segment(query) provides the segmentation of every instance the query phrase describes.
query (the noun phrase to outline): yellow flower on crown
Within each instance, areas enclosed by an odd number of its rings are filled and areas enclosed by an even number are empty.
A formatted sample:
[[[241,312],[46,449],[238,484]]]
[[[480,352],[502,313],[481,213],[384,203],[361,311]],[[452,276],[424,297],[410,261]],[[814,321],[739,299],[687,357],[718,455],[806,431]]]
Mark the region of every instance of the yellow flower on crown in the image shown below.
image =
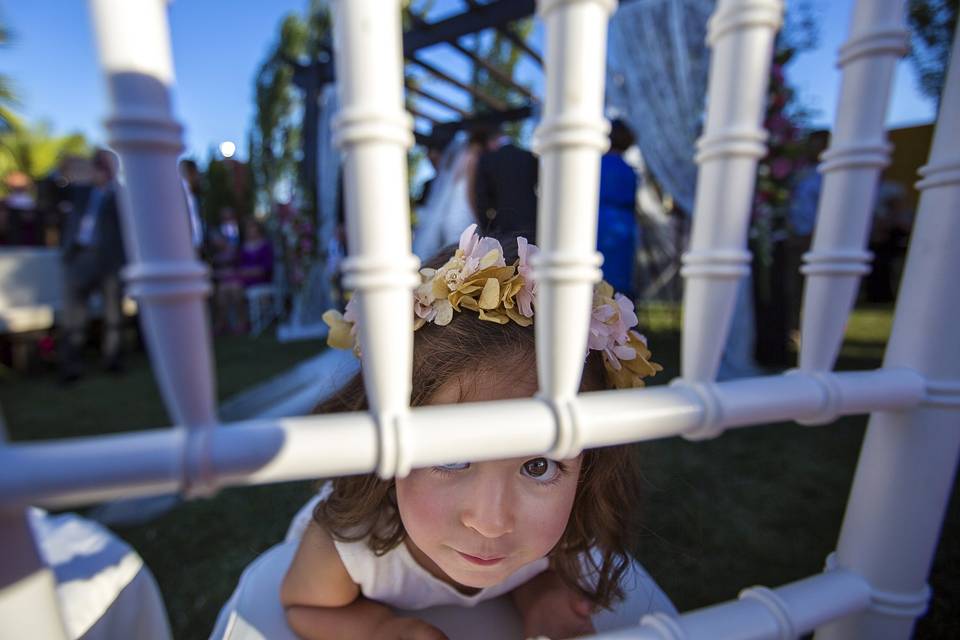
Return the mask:
[[[465,309],[478,312],[480,319],[504,324],[511,320],[523,326],[532,324],[533,308],[520,309],[516,298],[524,289],[526,282],[519,271],[527,266],[527,255],[523,252],[515,265],[506,265],[501,244],[496,239],[477,235],[475,224],[467,228],[461,236],[459,245],[453,257],[438,269],[421,268],[422,283],[415,291],[415,330],[429,322],[444,326],[452,320],[453,312]]]
[[[595,286],[587,349],[601,352],[608,379],[618,388],[632,388],[644,386],[643,378],[654,375],[662,370],[662,366],[648,359],[652,356],[647,346],[647,339],[632,328],[638,325],[633,303],[626,296],[615,292],[609,283],[602,281]]]
[[[454,313],[465,309],[476,312],[481,320],[504,324],[512,320],[522,326],[532,325],[537,288],[530,263],[539,250],[522,237],[518,237],[518,260],[512,265],[506,265],[502,247],[496,238],[478,236],[475,223],[462,232],[456,253],[438,269],[424,268],[420,270],[421,283],[414,291],[415,331],[428,323],[444,326],[452,321]],[[605,282],[600,282],[595,289],[587,351],[600,350],[609,382],[618,389],[644,386],[643,378],[662,370],[660,365],[651,361],[645,338],[633,329],[638,323],[632,302]],[[348,302],[344,314],[329,309],[322,317],[330,328],[327,342],[332,347],[352,350],[359,356],[358,317],[354,298]]]

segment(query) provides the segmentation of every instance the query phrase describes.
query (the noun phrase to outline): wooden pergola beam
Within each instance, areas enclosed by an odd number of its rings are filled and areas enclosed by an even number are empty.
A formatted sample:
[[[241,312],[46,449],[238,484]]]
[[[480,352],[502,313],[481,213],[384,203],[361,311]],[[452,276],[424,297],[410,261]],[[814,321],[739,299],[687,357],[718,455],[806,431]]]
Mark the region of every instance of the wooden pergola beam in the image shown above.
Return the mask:
[[[535,99],[532,93],[526,88],[514,81],[513,78],[480,56],[460,44],[458,40],[454,39],[446,42],[452,47],[488,72],[498,83],[518,93],[528,100]],[[428,28],[430,25],[416,15],[411,14],[411,17],[417,29]]]
[[[417,57],[408,56],[408,62],[415,64],[434,76],[451,84],[469,93],[478,100],[482,102],[495,111],[504,111],[510,108],[508,104],[502,100],[488,95],[440,70],[432,65]]]
[[[434,23],[422,25],[404,34],[403,39],[404,56],[409,57],[418,50],[443,42],[455,42],[462,36],[524,18],[535,13],[535,0],[496,0],[486,4],[471,4],[471,10]]]
[[[457,106],[445,99],[431,93],[419,87],[408,81],[406,84],[406,90],[411,93],[415,94],[442,106],[456,113],[462,117],[468,117],[469,113],[463,109]]]
[[[535,51],[521,38],[515,33],[509,24],[494,25],[495,30],[518,48],[529,56],[542,68],[543,62],[541,55]],[[474,0],[466,0],[471,13],[484,7]]]
[[[410,105],[406,105],[406,110],[416,117],[424,119],[430,122],[433,128],[439,126],[440,122],[436,119],[430,116],[425,114],[421,111]]]
[[[529,56],[542,68],[543,66],[543,60],[540,54],[531,48],[522,38],[517,35],[509,25],[501,28],[497,28],[496,31],[508,39],[513,44]]]
[[[531,116],[533,112],[533,105],[529,104],[511,108],[504,111],[478,113],[458,121],[439,122],[433,128],[433,134],[444,133],[469,128],[474,125],[481,124],[493,125],[525,119]]]

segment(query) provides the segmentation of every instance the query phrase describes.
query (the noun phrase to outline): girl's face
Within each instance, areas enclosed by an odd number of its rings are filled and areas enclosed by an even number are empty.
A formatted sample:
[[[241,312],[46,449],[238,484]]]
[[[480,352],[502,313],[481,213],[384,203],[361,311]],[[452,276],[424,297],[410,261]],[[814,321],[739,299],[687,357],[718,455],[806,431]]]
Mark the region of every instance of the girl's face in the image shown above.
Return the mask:
[[[497,584],[525,565],[547,555],[562,536],[571,512],[579,476],[582,457],[561,461],[534,457],[459,464],[415,470],[407,477],[396,481],[397,502],[401,519],[407,533],[406,543],[414,558],[433,575],[457,587],[483,588]],[[490,400],[532,396],[536,389],[535,373],[530,381],[508,379],[465,390],[455,381],[442,388],[432,399],[431,404]]]

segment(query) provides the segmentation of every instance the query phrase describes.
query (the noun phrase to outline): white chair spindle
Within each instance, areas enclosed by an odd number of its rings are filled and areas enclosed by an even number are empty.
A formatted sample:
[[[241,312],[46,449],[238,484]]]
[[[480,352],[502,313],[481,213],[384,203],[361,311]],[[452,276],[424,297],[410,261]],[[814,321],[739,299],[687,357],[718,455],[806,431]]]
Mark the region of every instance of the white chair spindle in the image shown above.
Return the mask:
[[[823,410],[822,381],[804,373],[787,376],[769,376],[712,384],[711,402],[706,402],[684,386],[660,386],[644,389],[591,392],[577,396],[583,447],[597,447],[669,437],[707,428],[724,430],[810,417]],[[35,504],[54,509],[80,506],[121,497],[168,493],[177,489],[179,438],[171,429],[151,430],[69,440],[15,443],[0,448],[0,494],[7,505]],[[220,487],[290,481],[370,472],[376,467],[378,432],[371,414],[356,412],[234,423],[227,429],[215,429],[211,436],[212,462]],[[410,412],[409,437],[418,443],[408,457],[417,468],[455,459],[486,460],[527,455],[547,450],[555,439],[555,415],[540,399],[518,399],[472,404],[420,407]],[[835,401],[830,410],[835,415],[856,415],[871,410],[900,411],[916,407],[928,391],[923,376],[900,367],[892,370],[829,373]],[[72,460],[66,468],[61,461]]]
[[[143,328],[161,392],[176,425],[185,425],[183,484],[186,493],[210,493],[213,473],[209,465],[209,431],[216,423],[215,388],[206,300],[210,287],[205,266],[197,260],[191,245],[188,212],[176,160],[182,148],[181,127],[173,118],[170,92],[174,78],[165,0],[90,0],[99,52],[113,111],[107,123],[111,146],[119,153],[126,180],[119,202],[130,265],[124,271],[128,294],[139,302]]]
[[[812,250],[805,255],[802,270],[806,277],[802,315],[801,371],[831,370],[839,352],[848,316],[854,304],[861,276],[869,271],[870,254],[865,250],[880,172],[889,163],[890,146],[885,139],[885,121],[893,76],[898,59],[905,53],[907,33],[904,27],[904,0],[858,0],[855,7],[848,41],[839,49],[838,64],[843,70],[842,87],[829,148],[823,153],[820,168],[823,180]]]
[[[596,250],[600,155],[608,148],[609,125],[603,116],[606,38],[607,24],[616,4],[614,0],[538,0],[537,11],[546,24],[546,84],[543,117],[535,135],[534,149],[540,157],[540,199],[538,205],[538,244],[541,252],[533,264],[538,284],[536,330],[539,394],[553,409],[557,422],[557,438],[551,455],[563,458],[578,455],[581,445],[575,400],[586,353],[594,283],[600,280],[600,256]]]
[[[413,343],[413,288],[419,283],[418,262],[411,252],[411,238],[406,173],[406,149],[412,145],[412,119],[404,110],[400,7],[398,0],[339,0],[333,5],[336,72],[341,109],[334,123],[336,142],[344,152],[344,178],[349,256],[343,263],[344,285],[358,296],[364,379],[370,410],[377,421],[380,435],[378,472],[382,477],[403,476],[409,471],[410,444],[403,439],[410,397]]]
[[[884,367],[912,369],[927,377],[926,399],[916,409],[900,412],[877,412],[871,416],[833,562],[838,567],[855,571],[866,577],[875,590],[870,609],[860,615],[831,624],[816,637],[820,640],[848,638],[909,639],[917,617],[925,612],[931,593],[926,583],[956,471],[960,445],[960,341],[955,327],[960,308],[956,282],[960,281],[960,261],[955,250],[960,243],[960,137],[956,124],[960,121],[960,41],[956,36],[928,164],[919,171],[923,178],[917,185],[921,196]]]
[[[779,0],[720,0],[708,24],[708,40],[713,50],[708,83],[706,125],[698,146],[697,162],[699,166],[690,249],[683,257],[685,284],[682,354],[682,376],[693,383],[715,380],[728,332],[741,279],[749,273],[750,256],[745,247],[749,217],[752,205],[757,162],[766,152],[766,134],[762,125],[775,34],[782,21],[783,3]]]

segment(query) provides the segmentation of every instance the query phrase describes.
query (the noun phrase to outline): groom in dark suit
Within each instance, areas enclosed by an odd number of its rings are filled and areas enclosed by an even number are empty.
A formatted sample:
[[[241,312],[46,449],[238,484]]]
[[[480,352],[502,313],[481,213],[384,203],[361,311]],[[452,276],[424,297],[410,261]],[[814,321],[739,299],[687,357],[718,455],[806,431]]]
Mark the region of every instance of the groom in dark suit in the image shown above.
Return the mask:
[[[99,292],[102,296],[104,325],[102,354],[104,367],[110,371],[119,371],[121,367],[120,333],[122,326],[122,290],[119,273],[126,261],[118,211],[116,177],[117,159],[112,152],[102,149],[95,152],[93,159],[93,183],[86,187],[78,187],[73,194],[72,202],[73,206],[67,218],[62,239],[62,257],[64,276],[64,304],[60,355],[62,381],[69,382],[81,376],[80,352],[84,339],[88,301],[93,293]]]
[[[521,233],[532,239],[536,231],[538,161],[530,151],[515,146],[507,137],[494,137],[487,151],[481,155],[477,163],[474,186],[474,204],[479,228],[482,235],[514,233]]]

